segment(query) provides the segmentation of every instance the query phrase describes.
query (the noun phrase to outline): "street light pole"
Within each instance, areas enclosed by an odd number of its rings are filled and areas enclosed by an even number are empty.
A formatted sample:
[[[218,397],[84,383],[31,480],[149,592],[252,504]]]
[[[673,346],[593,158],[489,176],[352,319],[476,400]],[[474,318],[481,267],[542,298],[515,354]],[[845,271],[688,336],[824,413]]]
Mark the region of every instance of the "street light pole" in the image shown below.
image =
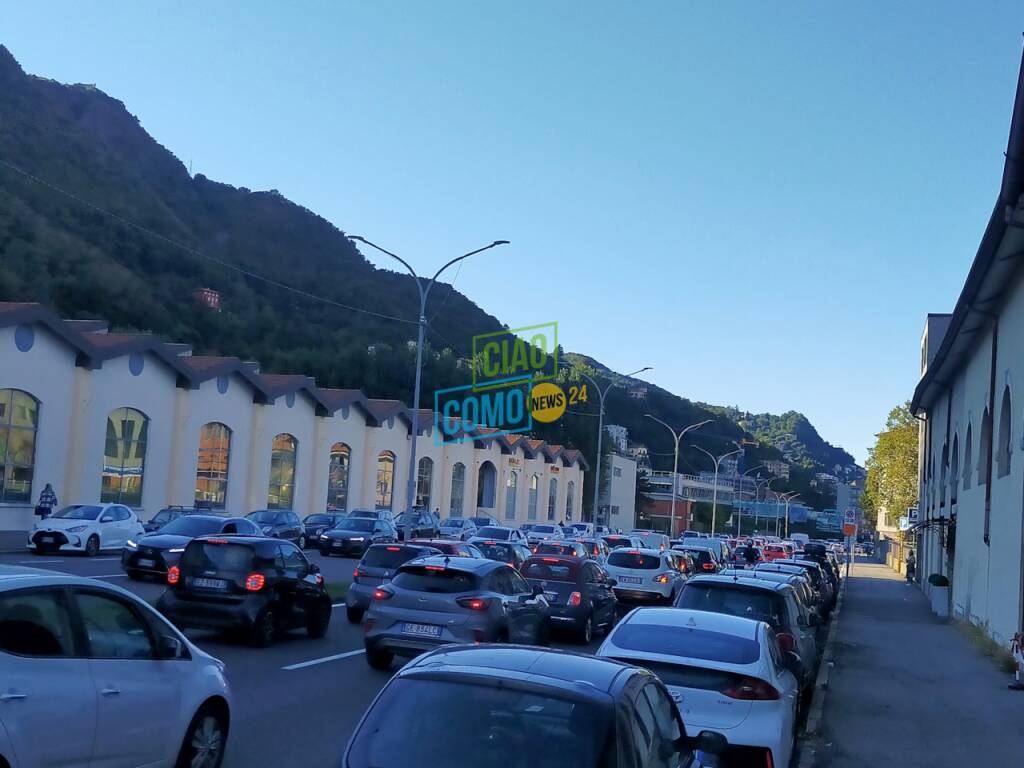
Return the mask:
[[[598,382],[586,373],[579,371],[580,375],[587,379],[597,391],[599,396],[599,415],[595,477],[595,483],[593,495],[592,516],[592,522],[598,525],[600,484],[602,467],[602,450],[603,428],[604,408],[605,398],[608,392],[618,384],[614,381],[610,381],[603,391]],[[624,376],[627,378],[652,369],[649,365]]]
[[[790,501],[799,498],[800,494],[794,492],[790,494],[786,494],[785,525],[785,529],[784,538],[788,539],[789,519],[789,507]]]
[[[649,418],[663,425],[669,430],[673,437],[675,445],[672,484],[672,490],[670,518],[670,538],[674,536],[675,506],[677,490],[678,459],[680,442],[683,436],[688,432],[698,428],[712,421],[710,419],[688,426],[678,433],[668,424],[650,414],[645,414],[645,417]]]
[[[760,464],[745,471],[741,476],[739,481],[738,494],[742,497],[743,479],[745,477],[751,472],[764,468],[765,464]],[[736,531],[737,539],[741,534],[742,506],[737,506],[734,504],[736,515],[737,516]],[[755,505],[757,500],[757,491],[758,485],[755,480]],[[742,498],[739,500],[742,502]]]
[[[713,504],[713,509],[711,531],[712,538],[715,534],[717,511],[718,478],[720,462],[729,456],[734,455],[743,451],[742,446],[735,450],[722,455],[716,458],[713,454],[698,446],[694,445],[693,447],[710,457],[714,463],[715,470],[714,475]]]
[[[419,293],[420,305],[416,353],[414,395],[412,415],[412,428],[410,461],[407,479],[405,540],[409,541],[412,537],[414,505],[417,465],[417,441],[419,428],[420,398],[423,344],[427,325],[426,309],[429,293],[439,276],[449,267],[474,255],[501,245],[509,244],[508,240],[499,240],[446,262],[424,285],[424,279],[419,276],[408,262],[391,252],[360,236],[348,235],[349,239],[363,243],[399,261],[413,277]]]

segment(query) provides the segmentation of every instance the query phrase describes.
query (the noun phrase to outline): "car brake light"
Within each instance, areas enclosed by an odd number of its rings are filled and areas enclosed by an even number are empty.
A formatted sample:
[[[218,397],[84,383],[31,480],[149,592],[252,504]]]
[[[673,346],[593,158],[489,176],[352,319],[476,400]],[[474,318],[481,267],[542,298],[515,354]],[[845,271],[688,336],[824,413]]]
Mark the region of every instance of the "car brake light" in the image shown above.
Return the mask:
[[[229,542],[224,539],[204,539],[205,543],[214,544],[228,544]]]
[[[401,548],[397,546],[387,546],[385,551],[396,552],[400,552]]]
[[[704,563],[703,566],[703,570],[708,571],[713,571],[714,569],[714,564],[712,563]]]
[[[789,633],[778,633],[776,636],[778,646],[781,651],[786,652],[794,652],[796,647],[795,643],[795,639],[793,635]]]
[[[361,571],[357,567],[353,572],[353,581],[357,583],[358,580],[362,575]]]
[[[386,589],[379,588],[374,591],[373,595],[373,599],[378,601],[390,599],[394,593]]]
[[[472,598],[466,597],[457,599],[456,602],[461,606],[476,611],[482,611],[487,609],[491,601],[487,598]]]
[[[580,592],[574,590],[570,595],[566,604],[571,607],[577,607],[581,605],[582,600],[582,596]]]
[[[180,569],[176,566],[172,566],[168,571],[167,576],[167,580],[168,584],[177,584],[179,580],[180,576]]]
[[[496,545],[497,542],[488,540],[488,541],[481,542],[486,545],[491,546]]]
[[[425,569],[429,571],[443,572],[447,569],[443,566],[427,565],[426,564]]]
[[[258,592],[265,586],[265,578],[263,574],[257,573],[252,573],[245,579],[245,590],[252,592]]]
[[[747,700],[778,700],[780,696],[778,691],[771,685],[763,680],[751,677],[743,677],[733,685],[719,691],[724,695],[734,699]]]
[[[558,558],[550,557],[545,557],[541,560],[546,563],[559,563],[559,562]]]
[[[654,578],[654,582],[662,584],[666,584],[670,581],[668,574],[661,574]]]

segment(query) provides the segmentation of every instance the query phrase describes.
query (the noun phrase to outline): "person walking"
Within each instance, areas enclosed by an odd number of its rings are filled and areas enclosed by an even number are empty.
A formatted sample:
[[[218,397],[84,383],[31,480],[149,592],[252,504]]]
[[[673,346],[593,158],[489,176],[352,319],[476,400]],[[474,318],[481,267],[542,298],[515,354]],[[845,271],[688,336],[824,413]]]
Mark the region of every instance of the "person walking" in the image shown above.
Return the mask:
[[[47,483],[40,495],[38,503],[35,511],[38,516],[42,518],[46,518],[50,516],[53,510],[58,504],[58,499],[50,483]]]
[[[909,583],[915,580],[916,572],[916,558],[913,550],[908,550],[908,553],[906,557],[906,581]]]

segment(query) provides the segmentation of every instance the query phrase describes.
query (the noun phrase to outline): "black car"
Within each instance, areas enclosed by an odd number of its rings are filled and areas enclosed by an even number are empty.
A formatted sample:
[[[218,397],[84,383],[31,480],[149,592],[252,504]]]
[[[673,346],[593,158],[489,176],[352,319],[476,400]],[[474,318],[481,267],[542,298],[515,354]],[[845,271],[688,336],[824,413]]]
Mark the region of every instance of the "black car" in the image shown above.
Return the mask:
[[[317,545],[322,555],[362,555],[372,544],[393,543],[398,540],[397,533],[391,523],[385,520],[377,520],[366,518],[350,518],[340,521],[337,526],[322,533],[317,540]]]
[[[290,510],[274,509],[253,511],[245,517],[258,525],[265,536],[291,541],[301,549],[306,548],[307,536],[303,524],[295,512]]]
[[[143,526],[146,533],[150,533],[160,530],[165,526],[183,516],[193,514],[201,513],[205,510],[197,510],[194,508],[178,506],[170,506],[160,510],[148,521],[143,521]]]
[[[305,530],[307,547],[316,547],[319,536],[327,530],[333,528],[340,522],[346,518],[346,513],[340,512],[326,512],[324,513],[314,513],[307,516],[303,519],[303,525]]]
[[[455,768],[572,766],[576,768],[682,768],[692,765],[694,749],[717,756],[727,748],[724,736],[707,732],[689,738],[681,715],[665,685],[649,671],[615,661],[585,655],[531,647],[500,645],[464,645],[439,648],[404,665],[379,693],[356,728],[342,757],[341,768],[406,768],[419,765]],[[457,739],[453,733],[453,722],[458,724]]]
[[[439,554],[440,551],[430,546],[411,543],[409,544],[375,544],[368,548],[353,573],[352,583],[346,593],[345,603],[348,620],[353,623],[359,623],[373,598],[373,594],[377,587],[389,580],[401,565],[416,558]]]
[[[550,617],[553,628],[563,627],[572,631],[578,643],[589,644],[596,629],[609,630],[615,622],[617,600],[612,588],[617,580],[610,578],[593,560],[567,556],[533,556],[522,566],[521,573],[531,585],[540,585],[550,606]]]
[[[574,541],[562,541],[554,540],[552,541],[542,541],[534,548],[533,553],[537,555],[551,555],[584,558],[589,558],[590,554],[586,546],[580,542]]]
[[[333,605],[317,565],[309,562],[303,552],[291,542],[262,537],[224,536],[197,538],[187,545],[178,565],[170,567],[167,577],[168,587],[157,602],[157,609],[179,628],[245,630],[253,644],[259,647],[269,646],[283,631],[303,627],[313,639],[322,637],[327,633]]]
[[[180,516],[157,532],[144,535],[135,540],[128,540],[122,551],[122,568],[131,579],[137,579],[146,574],[165,576],[169,567],[176,564],[188,543],[197,537],[217,534],[263,536],[258,526],[246,518],[224,517],[213,515],[191,514]]]
[[[523,564],[532,554],[531,550],[524,543],[484,539],[477,539],[472,544],[482,553],[485,558],[509,564],[519,571]]]
[[[419,538],[437,538],[440,534],[440,519],[432,513],[423,511],[412,513],[412,539]],[[394,523],[400,541],[404,540],[408,521],[408,513],[402,513]]]
[[[672,547],[671,551],[690,555],[696,569],[696,573],[709,575],[717,573],[721,569],[721,565],[716,558],[712,550],[696,546],[680,545]]]

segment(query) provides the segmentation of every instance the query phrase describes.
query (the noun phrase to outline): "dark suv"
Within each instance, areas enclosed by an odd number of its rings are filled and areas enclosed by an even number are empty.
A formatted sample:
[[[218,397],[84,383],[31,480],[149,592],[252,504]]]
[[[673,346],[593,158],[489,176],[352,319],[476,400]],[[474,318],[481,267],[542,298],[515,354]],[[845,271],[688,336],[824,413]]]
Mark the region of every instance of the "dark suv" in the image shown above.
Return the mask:
[[[432,547],[415,543],[405,544],[376,544],[369,547],[353,572],[352,584],[347,591],[345,600],[347,617],[350,622],[359,623],[371,603],[375,590],[392,577],[401,565],[414,559],[442,553]]]
[[[279,634],[291,629],[305,627],[311,637],[320,638],[326,634],[331,617],[332,603],[317,565],[309,562],[303,552],[293,543],[275,539],[238,536],[198,538],[188,544],[178,564],[169,568],[167,576],[168,587],[157,602],[157,608],[179,628],[222,629],[238,629],[246,631],[255,646],[268,647]]]
[[[265,536],[291,541],[297,544],[300,549],[305,549],[308,538],[303,524],[296,513],[290,510],[270,509],[251,512],[245,517],[258,525]]]
[[[412,538],[437,538],[440,534],[440,519],[432,513],[423,511],[413,512],[412,521]],[[408,518],[408,513],[403,513],[394,521],[394,526],[397,530],[399,541],[404,540]]]
[[[198,510],[194,508],[175,506],[171,506],[160,509],[149,521],[143,521],[143,526],[146,533],[150,533],[160,530],[165,526],[170,523],[185,515],[201,513],[211,514],[209,510]]]

